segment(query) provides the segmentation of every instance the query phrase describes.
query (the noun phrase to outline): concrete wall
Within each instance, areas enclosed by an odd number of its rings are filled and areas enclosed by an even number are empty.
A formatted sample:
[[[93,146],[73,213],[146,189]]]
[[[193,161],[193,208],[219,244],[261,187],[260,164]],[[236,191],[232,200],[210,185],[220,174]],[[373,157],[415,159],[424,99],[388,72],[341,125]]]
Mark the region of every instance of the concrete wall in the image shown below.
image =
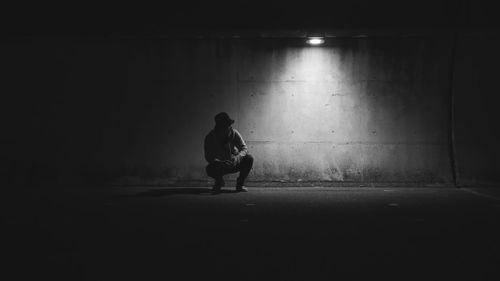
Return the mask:
[[[205,180],[203,153],[203,138],[213,126],[213,115],[224,110],[236,119],[235,127],[243,134],[256,161],[250,179],[260,181],[366,181],[451,182],[448,140],[450,38],[385,37],[371,38],[331,39],[323,47],[307,47],[300,39],[140,40],[63,40],[35,39],[2,42],[3,75],[8,99],[4,105],[6,131],[2,171],[10,182],[37,182],[43,180],[60,182],[105,181],[137,182]]]
[[[458,183],[462,185],[497,185],[500,181],[500,166],[497,161],[500,157],[500,150],[498,144],[500,132],[498,108],[500,103],[500,94],[498,87],[500,56],[498,51],[500,47],[500,41],[497,36],[491,34],[478,32],[462,34],[458,37],[455,68],[454,90],[455,96],[455,134],[456,152],[458,167]]]
[[[248,139],[251,149],[260,161],[256,161],[255,178],[259,179],[361,181],[449,181],[450,175],[447,147],[447,78],[448,69],[447,42],[440,40],[434,41],[418,39],[340,39],[323,48],[292,47],[266,42],[242,46],[242,65],[239,72],[239,128]]]

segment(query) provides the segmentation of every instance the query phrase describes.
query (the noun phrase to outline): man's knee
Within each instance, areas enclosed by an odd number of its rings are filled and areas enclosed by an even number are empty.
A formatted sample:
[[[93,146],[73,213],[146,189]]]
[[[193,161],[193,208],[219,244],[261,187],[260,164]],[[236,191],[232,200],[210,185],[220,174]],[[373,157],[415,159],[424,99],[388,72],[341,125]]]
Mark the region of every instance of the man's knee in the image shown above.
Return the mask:
[[[246,164],[251,166],[252,165],[254,161],[254,158],[251,154],[247,154],[243,157],[242,162],[248,163]]]

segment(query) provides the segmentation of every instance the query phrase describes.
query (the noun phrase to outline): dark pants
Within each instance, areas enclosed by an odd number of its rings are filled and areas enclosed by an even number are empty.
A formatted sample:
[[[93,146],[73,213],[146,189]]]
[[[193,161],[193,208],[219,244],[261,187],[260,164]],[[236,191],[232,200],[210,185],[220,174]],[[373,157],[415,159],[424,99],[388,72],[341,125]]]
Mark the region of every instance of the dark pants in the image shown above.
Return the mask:
[[[249,153],[243,157],[239,163],[233,166],[229,166],[223,163],[211,163],[207,165],[206,170],[208,176],[213,178],[217,181],[221,181],[223,176],[226,174],[235,173],[239,171],[240,172],[239,176],[237,180],[239,184],[243,184],[249,173],[253,165],[254,159]]]

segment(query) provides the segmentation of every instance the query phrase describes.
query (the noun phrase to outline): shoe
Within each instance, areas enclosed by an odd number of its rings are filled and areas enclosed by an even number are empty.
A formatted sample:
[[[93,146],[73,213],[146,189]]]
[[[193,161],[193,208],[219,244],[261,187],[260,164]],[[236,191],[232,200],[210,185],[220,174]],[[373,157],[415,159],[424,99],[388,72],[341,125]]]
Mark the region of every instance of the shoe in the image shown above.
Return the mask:
[[[248,192],[248,190],[244,185],[244,180],[243,180],[239,177],[238,176],[236,183],[236,191],[239,192]]]
[[[248,190],[245,186],[241,185],[243,186],[237,186],[236,189],[237,192],[248,192]]]

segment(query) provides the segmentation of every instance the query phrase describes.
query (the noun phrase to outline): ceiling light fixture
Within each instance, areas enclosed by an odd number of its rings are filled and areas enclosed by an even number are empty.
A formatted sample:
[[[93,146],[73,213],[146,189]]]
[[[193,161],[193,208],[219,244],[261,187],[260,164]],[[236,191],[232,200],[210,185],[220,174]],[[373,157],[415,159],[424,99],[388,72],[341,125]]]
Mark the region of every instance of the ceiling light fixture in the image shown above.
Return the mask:
[[[320,45],[324,43],[324,39],[320,37],[313,37],[309,38],[306,42],[311,45]]]

